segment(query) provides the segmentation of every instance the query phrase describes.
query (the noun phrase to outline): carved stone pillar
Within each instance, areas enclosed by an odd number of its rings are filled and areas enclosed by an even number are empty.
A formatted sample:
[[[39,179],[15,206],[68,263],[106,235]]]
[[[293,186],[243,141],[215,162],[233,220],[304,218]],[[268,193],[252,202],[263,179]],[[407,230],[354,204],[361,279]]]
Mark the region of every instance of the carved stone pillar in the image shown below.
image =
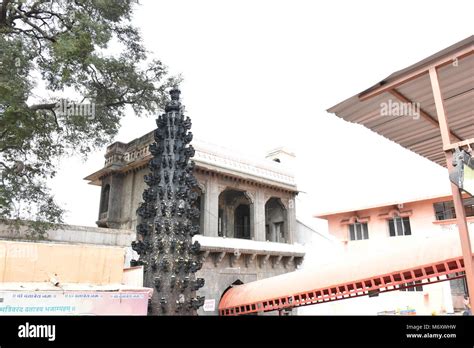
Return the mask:
[[[204,231],[201,232],[207,236],[218,237],[218,215],[219,205],[218,207],[219,190],[217,178],[212,175],[207,182],[205,201],[204,208],[205,206],[204,217]]]
[[[295,198],[294,196],[289,199],[287,209],[288,232],[288,238],[287,243],[293,244],[294,242],[297,225],[296,219]]]
[[[265,241],[265,199],[264,194],[261,190],[257,190],[255,196],[254,203],[252,204],[253,216],[254,217],[253,222],[253,226],[254,236],[255,240],[260,241]]]

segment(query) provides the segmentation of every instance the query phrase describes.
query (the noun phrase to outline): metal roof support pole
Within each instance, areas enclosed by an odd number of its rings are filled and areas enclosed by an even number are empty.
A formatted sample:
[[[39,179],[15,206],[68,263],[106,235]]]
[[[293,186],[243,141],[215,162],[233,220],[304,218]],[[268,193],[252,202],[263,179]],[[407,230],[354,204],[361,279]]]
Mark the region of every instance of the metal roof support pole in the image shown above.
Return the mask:
[[[470,239],[465,210],[460,189],[451,182],[451,186],[457,222],[460,238],[466,277],[471,308],[474,308],[474,264]],[[446,149],[451,145],[450,134],[449,128],[444,105],[437,72],[436,68],[432,67],[429,71],[433,95],[435,100],[436,110],[440,126],[440,129],[443,142],[443,148]],[[452,157],[452,152],[449,148],[445,153],[447,166],[449,171],[453,170]]]

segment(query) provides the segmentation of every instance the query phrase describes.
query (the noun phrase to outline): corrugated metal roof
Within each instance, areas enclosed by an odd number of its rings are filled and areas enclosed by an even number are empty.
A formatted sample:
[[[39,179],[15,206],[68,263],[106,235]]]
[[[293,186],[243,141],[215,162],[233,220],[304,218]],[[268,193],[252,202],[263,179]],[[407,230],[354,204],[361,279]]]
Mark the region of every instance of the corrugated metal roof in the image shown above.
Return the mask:
[[[449,55],[455,55],[457,51],[473,48],[471,52],[460,57],[456,64],[446,64],[438,69],[438,74],[451,133],[463,140],[474,138],[474,35],[414,65],[393,74],[372,87],[332,107],[328,111],[349,122],[360,124],[414,152],[442,166],[446,166],[440,131],[435,123],[423,117],[416,118],[412,115],[392,116],[382,116],[382,103],[389,103],[389,100],[399,102],[399,99],[388,91],[383,92],[368,99],[361,100],[361,96],[376,90],[414,72],[421,68],[432,65],[438,60]],[[437,115],[429,75],[426,71],[399,85],[394,90],[412,102],[419,103],[420,109],[437,122]]]

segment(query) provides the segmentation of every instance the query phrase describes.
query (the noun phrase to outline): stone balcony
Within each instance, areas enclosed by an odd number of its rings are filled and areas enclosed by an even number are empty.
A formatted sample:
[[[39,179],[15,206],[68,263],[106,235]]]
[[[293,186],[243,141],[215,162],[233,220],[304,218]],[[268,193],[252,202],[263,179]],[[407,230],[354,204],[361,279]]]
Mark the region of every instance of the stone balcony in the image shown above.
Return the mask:
[[[201,245],[201,251],[202,261],[212,261],[214,267],[218,267],[224,260],[228,260],[229,267],[233,267],[237,264],[239,260],[243,260],[246,268],[254,262],[260,268],[264,267],[267,263],[274,267],[281,266],[295,268],[302,262],[305,252],[304,247],[296,244],[277,243],[273,242],[257,241],[234,238],[211,237],[209,236],[197,235],[193,237],[193,241],[198,241]]]

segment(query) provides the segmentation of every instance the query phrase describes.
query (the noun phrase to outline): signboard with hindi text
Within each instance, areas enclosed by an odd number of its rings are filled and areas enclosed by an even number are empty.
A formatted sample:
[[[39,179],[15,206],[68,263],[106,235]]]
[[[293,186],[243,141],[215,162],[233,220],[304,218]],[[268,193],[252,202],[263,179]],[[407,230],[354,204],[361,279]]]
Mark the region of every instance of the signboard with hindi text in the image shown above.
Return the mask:
[[[0,291],[0,315],[147,315],[148,298],[149,294],[148,289],[132,291]]]

